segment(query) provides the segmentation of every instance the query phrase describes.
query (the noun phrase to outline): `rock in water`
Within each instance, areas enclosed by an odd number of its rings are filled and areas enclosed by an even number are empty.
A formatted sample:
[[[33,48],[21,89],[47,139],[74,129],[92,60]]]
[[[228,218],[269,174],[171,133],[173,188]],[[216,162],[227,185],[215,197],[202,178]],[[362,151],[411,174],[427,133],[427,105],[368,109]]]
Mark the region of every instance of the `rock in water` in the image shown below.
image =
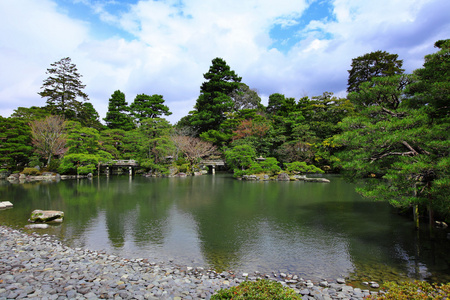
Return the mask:
[[[13,207],[13,204],[9,201],[2,201],[4,202],[0,202],[0,208],[8,208]]]
[[[29,229],[45,229],[49,227],[49,225],[47,224],[32,224],[24,226]]]
[[[28,221],[32,223],[40,223],[57,222],[59,223],[63,221],[64,217],[64,212],[60,211],[44,210],[34,210],[31,214],[30,218]]]

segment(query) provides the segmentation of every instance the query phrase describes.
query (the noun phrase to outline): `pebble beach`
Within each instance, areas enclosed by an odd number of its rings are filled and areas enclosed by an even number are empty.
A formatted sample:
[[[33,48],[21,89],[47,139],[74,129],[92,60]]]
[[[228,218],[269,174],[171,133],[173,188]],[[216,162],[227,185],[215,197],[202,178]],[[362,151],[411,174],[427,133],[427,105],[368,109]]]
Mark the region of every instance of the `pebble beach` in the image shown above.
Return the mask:
[[[276,280],[293,289],[305,299],[361,299],[376,292],[348,286],[343,278],[338,278],[333,282],[324,281],[316,282],[299,277],[294,274],[272,273],[268,274],[252,273],[237,273],[230,271],[220,272],[200,267],[180,266],[173,262],[153,262],[149,259],[128,259],[115,256],[107,253],[78,248],[67,247],[54,237],[45,234],[29,233],[0,225],[0,299],[115,299],[209,299],[217,290],[237,285],[243,281],[263,279]]]

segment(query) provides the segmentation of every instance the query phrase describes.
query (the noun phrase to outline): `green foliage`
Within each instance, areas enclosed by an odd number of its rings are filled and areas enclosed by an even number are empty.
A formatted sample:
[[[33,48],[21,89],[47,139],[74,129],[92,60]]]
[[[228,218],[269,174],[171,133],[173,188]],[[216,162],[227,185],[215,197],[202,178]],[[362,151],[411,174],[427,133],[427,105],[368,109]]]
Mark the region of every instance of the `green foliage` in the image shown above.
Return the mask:
[[[94,128],[98,130],[100,130],[105,126],[100,123],[99,119],[99,115],[98,113],[90,102],[86,102],[82,104],[81,110],[78,116],[78,119],[83,126]]]
[[[247,176],[248,175],[255,174],[266,174],[271,176],[276,174],[281,171],[281,167],[279,166],[279,162],[273,157],[269,157],[264,160],[253,162],[250,166],[246,171]]]
[[[450,283],[438,285],[429,283],[424,281],[416,281],[412,282],[406,281],[399,284],[392,282],[387,282],[384,286],[388,293],[381,295],[372,295],[367,299],[390,300],[419,300],[448,299],[450,295]]]
[[[39,107],[33,106],[29,108],[22,107],[18,107],[11,116],[11,118],[21,118],[27,120],[28,122],[31,121],[45,118],[51,114],[47,107]]]
[[[286,165],[286,170],[290,173],[296,174],[315,173],[324,173],[324,171],[317,167],[313,165],[308,165],[304,162],[302,162],[296,161],[296,162],[284,164]]]
[[[165,101],[162,95],[154,95],[150,96],[145,94],[140,94],[135,97],[134,102],[130,106],[130,111],[132,115],[136,118],[139,123],[142,123],[143,120],[151,118],[158,118],[165,114],[167,116],[172,114],[167,106],[163,104]]]
[[[417,80],[409,87],[408,95],[413,96],[409,103],[411,106],[416,108],[424,106],[428,107],[427,113],[433,118],[444,118],[449,116],[450,112],[450,72],[448,71],[450,68],[450,39],[438,41],[434,45],[439,49],[436,53],[430,54],[425,56],[425,62],[423,68],[414,71]]]
[[[237,112],[244,109],[254,109],[259,111],[263,111],[263,106],[261,103],[261,99],[258,94],[255,90],[250,89],[250,87],[244,83],[240,83],[237,89],[233,91],[230,95],[234,104],[233,105],[233,112]]]
[[[136,128],[130,115],[128,115],[129,109],[128,104],[125,99],[125,94],[119,90],[117,90],[110,96],[108,107],[108,111],[104,120],[106,124],[109,129],[118,129],[127,131]]]
[[[99,144],[100,136],[98,130],[91,128],[83,127],[79,122],[73,121],[68,121],[66,128],[66,137],[67,141],[66,146],[69,148],[67,152],[69,154],[78,153],[95,154],[99,151],[100,147],[100,142]]]
[[[32,137],[30,128],[26,120],[15,118],[4,118],[0,116],[0,166],[6,166],[14,168],[20,165],[26,165],[33,152],[33,148],[31,144]]]
[[[80,80],[81,76],[78,72],[76,65],[72,63],[70,58],[66,57],[57,62],[51,64],[51,68],[47,69],[48,78],[44,80],[42,87],[43,91],[38,93],[43,98],[47,98],[47,107],[53,114],[62,115],[67,119],[77,120],[82,110],[82,102],[76,99],[80,98],[84,101],[88,101],[88,95],[82,91],[85,87]]]
[[[238,77],[230,68],[223,59],[219,58],[212,59],[212,64],[208,72],[204,74],[204,77],[207,81],[202,84],[199,97],[194,108],[196,109],[191,112],[189,118],[183,122],[188,123],[196,129],[199,135],[200,134],[209,130],[219,130],[220,125],[226,118],[226,113],[231,112],[234,105],[232,98],[230,96],[233,92],[239,88],[239,83],[242,77]]]
[[[58,171],[61,173],[79,174],[83,174],[94,173],[97,168],[99,163],[105,163],[109,162],[112,158],[110,154],[100,150],[97,154],[81,153],[73,153],[65,155],[60,164]]]
[[[240,300],[264,300],[268,299],[277,300],[288,300],[301,299],[301,296],[297,294],[293,289],[283,287],[279,282],[267,280],[259,280],[257,281],[245,281],[237,286],[226,289],[219,290],[218,292],[211,296],[211,300],[229,299]]]
[[[364,82],[368,82],[375,77],[383,77],[403,74],[404,70],[402,68],[403,61],[398,59],[398,54],[391,54],[385,51],[375,51],[356,58],[352,59],[351,70],[349,70],[348,86],[347,91],[350,92],[358,92],[360,84]]]
[[[252,163],[254,158],[256,158],[256,153],[254,148],[247,144],[239,145],[225,151],[225,159],[228,166],[233,169],[240,169],[242,170],[248,168]]]
[[[24,168],[24,170],[20,173],[27,175],[40,175],[40,171],[38,169],[34,168]]]

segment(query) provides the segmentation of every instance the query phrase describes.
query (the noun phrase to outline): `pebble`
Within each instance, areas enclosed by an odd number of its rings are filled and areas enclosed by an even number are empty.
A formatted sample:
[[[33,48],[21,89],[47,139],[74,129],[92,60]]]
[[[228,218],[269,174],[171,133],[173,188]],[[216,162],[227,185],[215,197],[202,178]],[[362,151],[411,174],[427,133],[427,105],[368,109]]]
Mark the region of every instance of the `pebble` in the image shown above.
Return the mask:
[[[145,259],[126,259],[98,251],[79,248],[70,248],[64,245],[54,237],[35,233],[30,234],[0,225],[0,300],[21,298],[56,299],[169,299],[177,300],[192,299],[209,299],[218,290],[235,286],[246,280],[257,280],[261,278],[278,281],[285,286],[292,288],[305,299],[361,299],[377,292],[355,288],[345,285],[345,279],[339,278],[334,282],[324,280],[318,283],[303,279],[295,274],[280,273],[262,274],[258,272],[237,274],[231,271],[218,272],[206,268],[177,265],[172,259],[168,262],[152,263]],[[376,282],[370,282],[371,287],[378,286]]]

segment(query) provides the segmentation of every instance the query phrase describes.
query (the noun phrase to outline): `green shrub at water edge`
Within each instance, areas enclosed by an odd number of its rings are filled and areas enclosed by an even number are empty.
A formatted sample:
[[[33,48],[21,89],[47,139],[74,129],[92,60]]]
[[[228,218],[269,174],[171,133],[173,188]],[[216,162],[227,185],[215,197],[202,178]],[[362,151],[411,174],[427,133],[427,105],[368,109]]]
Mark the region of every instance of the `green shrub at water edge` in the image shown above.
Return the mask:
[[[317,167],[313,165],[308,165],[304,162],[303,162],[295,161],[297,162],[288,163],[284,164],[286,165],[286,171],[287,171],[291,173],[324,173],[324,171]]]
[[[388,282],[384,284],[384,289],[386,289],[386,294],[382,295],[374,296],[369,297],[368,299],[372,299],[399,300],[419,300],[446,299],[450,299],[450,283],[443,284],[439,285],[434,284],[430,284],[424,281],[416,281],[412,282],[403,282],[398,284],[394,282]]]
[[[39,175],[40,173],[40,171],[38,169],[34,168],[24,168],[24,170],[20,173],[27,175]]]
[[[296,294],[296,292],[292,289],[283,287],[279,282],[267,280],[260,280],[256,281],[247,281],[243,282],[237,286],[226,289],[219,290],[218,292],[211,297],[211,300],[229,299],[238,300],[244,300],[248,299],[257,300],[264,300],[268,299],[279,300],[289,300],[302,299],[300,295]]]

